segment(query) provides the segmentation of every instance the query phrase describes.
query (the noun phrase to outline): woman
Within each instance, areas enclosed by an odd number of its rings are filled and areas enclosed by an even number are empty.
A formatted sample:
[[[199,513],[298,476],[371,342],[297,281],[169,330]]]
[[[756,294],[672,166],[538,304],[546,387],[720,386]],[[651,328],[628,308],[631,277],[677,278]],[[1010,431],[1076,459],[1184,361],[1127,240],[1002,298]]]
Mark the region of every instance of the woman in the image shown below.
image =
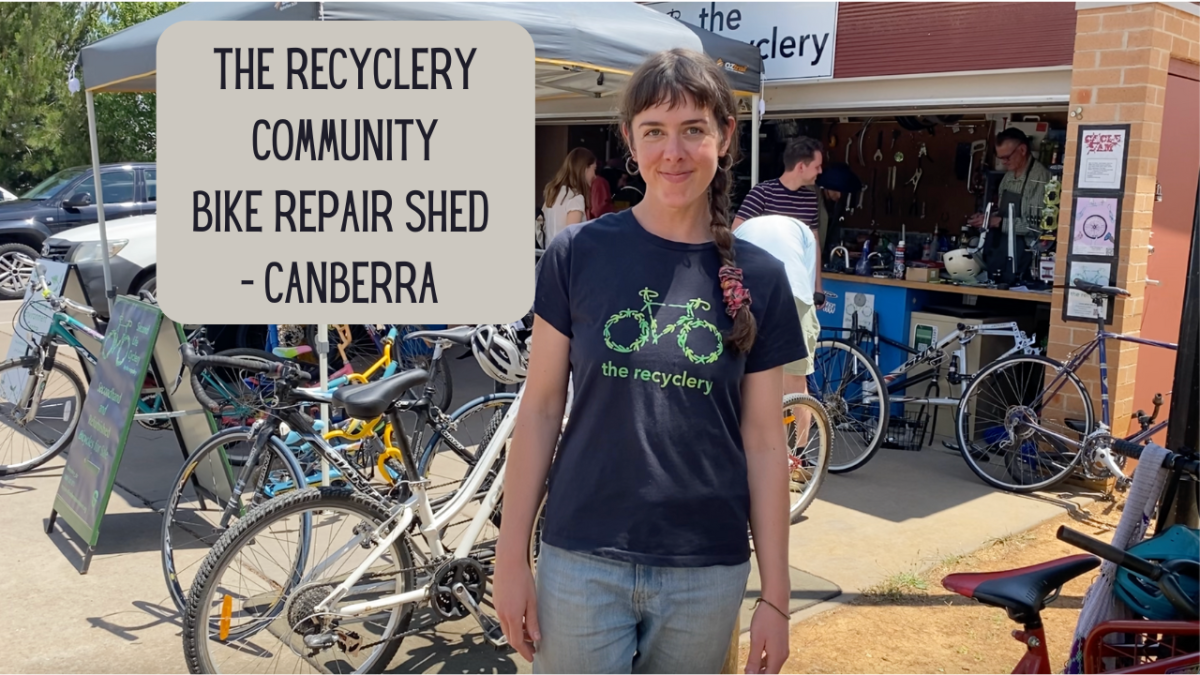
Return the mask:
[[[720,70],[705,55],[676,49],[653,56],[633,75],[624,95],[620,125],[633,167],[645,179],[646,196],[636,207],[571,228],[550,244],[538,268],[532,360],[509,456],[494,588],[497,613],[508,641],[540,672],[719,672],[743,597],[750,566],[747,524],[753,533],[764,594],[751,623],[752,648],[746,672],[778,672],[787,656],[789,579],[787,569],[788,506],[785,440],[781,420],[782,365],[807,356],[783,265],[764,250],[733,238],[729,226],[731,169],[737,157],[735,100]],[[528,541],[548,475],[550,479],[536,585],[527,560]],[[575,384],[570,418],[559,440],[569,375]]]
[[[553,240],[557,234],[569,226],[586,220],[585,214],[589,213],[592,187],[596,172],[596,159],[593,153],[585,148],[580,147],[573,150],[568,154],[555,177],[545,188],[543,211],[545,219],[545,235],[547,243]]]

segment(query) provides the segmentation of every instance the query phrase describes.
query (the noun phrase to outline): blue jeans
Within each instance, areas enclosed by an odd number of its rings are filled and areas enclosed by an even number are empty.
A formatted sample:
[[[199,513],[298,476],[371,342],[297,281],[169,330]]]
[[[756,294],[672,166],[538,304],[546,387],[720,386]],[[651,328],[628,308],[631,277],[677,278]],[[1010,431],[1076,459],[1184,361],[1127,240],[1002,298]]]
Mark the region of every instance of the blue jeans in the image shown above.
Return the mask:
[[[538,621],[542,639],[536,646],[533,673],[718,673],[723,665],[746,587],[751,561],[734,566],[679,568],[638,565],[564,550],[542,543],[536,570]]]

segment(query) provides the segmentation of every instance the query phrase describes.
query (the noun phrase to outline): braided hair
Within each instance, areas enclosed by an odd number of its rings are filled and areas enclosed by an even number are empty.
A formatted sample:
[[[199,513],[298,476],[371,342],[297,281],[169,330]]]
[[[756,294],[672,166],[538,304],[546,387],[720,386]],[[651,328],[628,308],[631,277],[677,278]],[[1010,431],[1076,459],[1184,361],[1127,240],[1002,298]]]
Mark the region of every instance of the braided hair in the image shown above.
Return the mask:
[[[736,265],[730,213],[733,181],[732,170],[738,159],[738,137],[736,133],[726,139],[725,119],[736,118],[737,112],[735,97],[722,72],[713,60],[702,54],[686,49],[673,49],[650,56],[633,74],[622,95],[619,116],[621,129],[631,130],[634,117],[641,112],[661,104],[672,107],[690,102],[712,113],[722,136],[722,142],[729,141],[728,152],[719,158],[717,170],[710,184],[708,195],[712,234],[721,259],[725,304],[733,319],[733,328],[725,341],[738,352],[747,353],[755,341],[757,329],[755,319],[751,313]]]

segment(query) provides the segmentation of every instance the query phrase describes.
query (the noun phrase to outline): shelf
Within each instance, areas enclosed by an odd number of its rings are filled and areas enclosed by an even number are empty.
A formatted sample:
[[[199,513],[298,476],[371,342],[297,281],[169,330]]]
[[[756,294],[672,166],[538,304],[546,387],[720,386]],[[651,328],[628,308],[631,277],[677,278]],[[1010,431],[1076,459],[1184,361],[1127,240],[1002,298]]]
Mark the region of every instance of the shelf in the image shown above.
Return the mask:
[[[837,273],[822,272],[823,279],[853,283],[860,283],[907,288],[926,291],[1002,298],[1050,304],[1052,300],[1052,291],[1024,291],[1002,290],[980,286],[955,285],[947,282],[933,283],[871,277]]]

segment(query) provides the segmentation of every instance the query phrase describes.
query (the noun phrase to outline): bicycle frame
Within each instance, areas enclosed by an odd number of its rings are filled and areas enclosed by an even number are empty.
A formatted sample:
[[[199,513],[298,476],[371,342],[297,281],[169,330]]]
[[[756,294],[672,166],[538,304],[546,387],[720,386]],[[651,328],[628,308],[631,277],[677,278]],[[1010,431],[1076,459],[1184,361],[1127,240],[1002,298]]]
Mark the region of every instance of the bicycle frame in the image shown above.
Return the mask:
[[[517,391],[517,396],[492,437],[481,459],[451,502],[436,515],[432,511],[426,490],[426,479],[415,479],[409,482],[414,494],[395,510],[392,517],[366,536],[377,540],[374,548],[364,561],[314,609],[314,613],[330,613],[329,606],[343,598],[373,564],[387,551],[398,538],[406,533],[415,517],[422,525],[418,531],[429,546],[433,557],[442,557],[446,552],[441,540],[440,531],[474,499],[475,495],[511,434],[524,390],[523,386]],[[453,553],[454,558],[466,558],[485,524],[489,520],[502,492],[506,461],[500,460],[495,480],[475,515],[472,519],[462,542]],[[393,594],[376,600],[348,605],[335,613],[341,617],[356,617],[385,608],[423,601],[429,598],[433,582],[431,578],[422,588],[404,593]],[[387,536],[379,541],[378,532],[393,522],[397,523]],[[300,583],[305,583],[328,563],[321,563],[302,579]]]

